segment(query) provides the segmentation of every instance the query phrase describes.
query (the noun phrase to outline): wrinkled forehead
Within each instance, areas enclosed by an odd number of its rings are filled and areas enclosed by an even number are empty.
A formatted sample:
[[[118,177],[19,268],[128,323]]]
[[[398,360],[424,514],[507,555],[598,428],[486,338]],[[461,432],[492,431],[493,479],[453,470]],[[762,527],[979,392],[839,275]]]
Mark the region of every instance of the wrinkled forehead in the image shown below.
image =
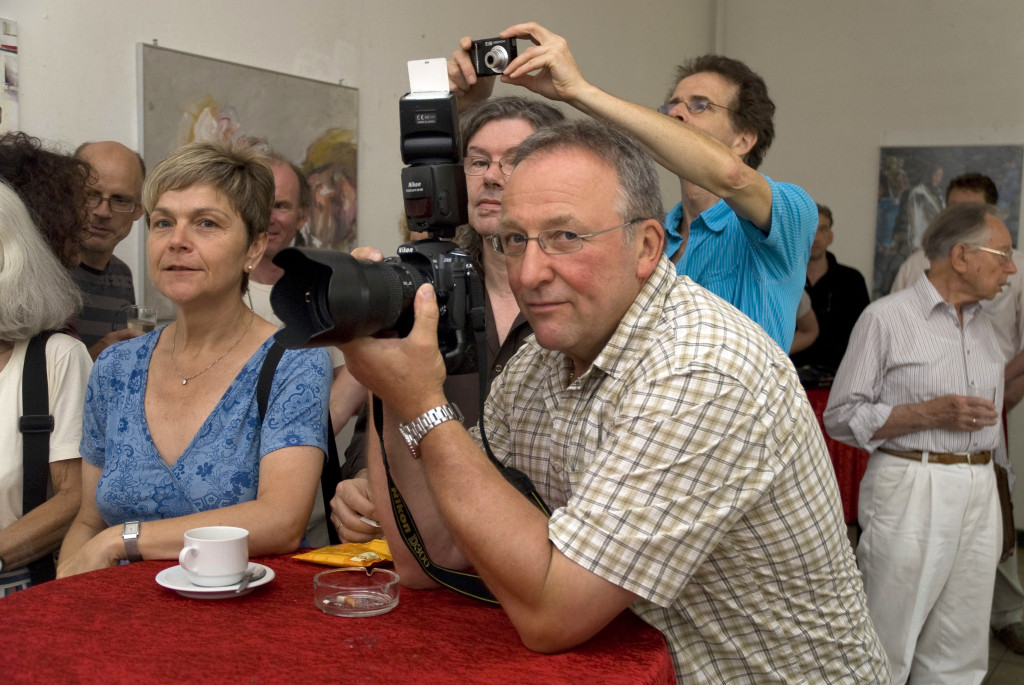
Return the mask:
[[[500,224],[503,229],[531,229],[542,230],[550,225],[565,225],[574,221],[583,226],[618,217],[617,206],[620,192],[617,174],[611,166],[596,155],[581,148],[558,147],[535,152],[519,163],[510,175],[503,194]]]
[[[730,107],[734,105],[739,92],[739,86],[729,79],[715,72],[697,72],[682,79],[678,82],[673,92],[673,100],[680,102],[686,101],[694,97],[703,97],[724,106]]]
[[[88,163],[92,169],[89,182],[90,186],[117,186],[117,190],[138,197],[142,191],[143,179],[139,161],[135,153],[118,144],[108,143],[94,143],[84,146],[78,156]]]
[[[1012,238],[1008,228],[1004,222],[996,216],[990,214],[985,216],[985,222],[989,229],[987,243],[999,249],[1010,249],[1012,246]]]

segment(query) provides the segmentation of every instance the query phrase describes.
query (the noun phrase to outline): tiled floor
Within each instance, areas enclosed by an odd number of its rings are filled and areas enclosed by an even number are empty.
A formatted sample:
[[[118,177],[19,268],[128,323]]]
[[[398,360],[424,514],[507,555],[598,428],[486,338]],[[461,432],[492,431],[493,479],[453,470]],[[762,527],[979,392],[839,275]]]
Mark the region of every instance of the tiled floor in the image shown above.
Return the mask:
[[[990,630],[990,644],[988,673],[982,685],[1024,685],[1024,655],[1014,653],[992,636]],[[1021,543],[1022,532],[1018,530],[1018,551],[1017,555],[1019,576],[1024,584],[1024,547]],[[857,529],[853,526],[848,526],[848,534],[851,542],[856,548],[857,536]]]
[[[1024,681],[1024,655],[1015,654],[1009,650],[1000,642],[990,637],[989,667],[987,678],[983,681],[983,685],[1021,685]],[[1024,580],[1024,554],[1019,546],[1017,555],[1019,576]]]

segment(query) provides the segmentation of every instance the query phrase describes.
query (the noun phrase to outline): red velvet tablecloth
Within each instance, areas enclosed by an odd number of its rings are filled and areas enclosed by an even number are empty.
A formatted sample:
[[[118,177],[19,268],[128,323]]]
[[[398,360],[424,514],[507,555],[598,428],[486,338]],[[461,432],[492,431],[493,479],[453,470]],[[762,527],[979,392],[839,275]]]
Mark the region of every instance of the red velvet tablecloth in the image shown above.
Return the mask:
[[[847,524],[855,523],[857,516],[859,485],[866,469],[869,455],[866,451],[832,439],[825,429],[823,422],[823,414],[826,408],[829,396],[829,389],[808,389],[806,392],[823,434],[829,452],[840,491],[845,520]]]
[[[586,644],[563,654],[544,655],[526,650],[501,608],[488,606],[444,590],[401,590],[399,605],[389,613],[369,618],[345,618],[324,614],[312,604],[313,576],[326,568],[280,556],[256,560],[273,568],[277,577],[243,597],[216,600],[187,599],[156,584],[155,575],[174,562],[143,562],[54,581],[0,599],[0,683],[228,683],[329,683],[333,685],[409,683],[573,683],[674,683],[673,668],[662,634],[627,611]]]

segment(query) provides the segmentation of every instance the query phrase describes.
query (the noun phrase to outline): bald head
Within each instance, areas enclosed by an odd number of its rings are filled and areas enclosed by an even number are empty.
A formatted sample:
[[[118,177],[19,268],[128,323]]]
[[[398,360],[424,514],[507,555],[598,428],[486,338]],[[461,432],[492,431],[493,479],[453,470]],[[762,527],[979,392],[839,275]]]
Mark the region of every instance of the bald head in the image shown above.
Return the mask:
[[[129,234],[133,224],[142,215],[141,194],[145,168],[139,155],[122,144],[112,141],[84,143],[76,152],[76,156],[89,163],[92,169],[88,191],[91,202],[97,205],[89,208],[89,233],[81,261],[88,266],[101,270],[106,268],[116,245]]]

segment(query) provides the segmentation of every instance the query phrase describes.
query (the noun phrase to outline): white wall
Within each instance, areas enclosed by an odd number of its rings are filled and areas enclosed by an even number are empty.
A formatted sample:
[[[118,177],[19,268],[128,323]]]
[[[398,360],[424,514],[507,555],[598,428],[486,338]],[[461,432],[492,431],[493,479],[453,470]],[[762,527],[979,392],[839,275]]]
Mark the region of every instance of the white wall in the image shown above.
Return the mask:
[[[1024,4],[1016,0],[870,0],[821,2],[814,0],[727,0],[720,3],[719,49],[749,63],[765,77],[778,107],[776,119],[778,142],[767,155],[764,171],[774,177],[803,185],[816,199],[834,209],[836,230],[832,248],[840,260],[856,267],[871,281],[880,145],[976,145],[1024,143],[1024,94],[1020,71],[1024,60]],[[1010,450],[1019,477],[1015,494],[1017,529],[1024,529],[1024,412],[1019,407],[1009,416]]]
[[[536,20],[567,38],[585,75],[601,87],[633,101],[658,104],[663,98],[678,60],[714,49],[746,61],[765,77],[778,107],[776,140],[763,168],[770,176],[804,185],[816,199],[832,206],[836,216],[835,253],[867,275],[871,273],[878,147],[901,144],[1020,144],[1024,139],[1024,95],[1018,70],[1024,62],[1024,4],[1016,0],[832,0],[632,0],[520,1],[506,4],[442,0],[427,2],[375,0],[293,0],[289,2],[226,0],[2,0],[0,16],[20,22],[21,127],[32,134],[73,147],[82,141],[111,138],[138,146],[135,43],[157,40],[163,47],[356,87],[360,89],[359,240],[390,252],[399,242],[396,226],[400,211],[397,100],[407,89],[406,60],[449,55],[460,36],[489,37],[518,21]],[[1024,456],[1024,443],[1018,413],[1011,420],[1011,452]],[[138,232],[118,252],[134,266],[138,264]],[[668,202],[678,199],[678,184],[665,174],[662,185]],[[1019,527],[1024,528],[1024,506],[1018,506]],[[1024,477],[1016,501],[1024,502]]]
[[[158,40],[159,46],[263,68],[359,88],[359,241],[391,253],[400,241],[397,226],[401,214],[398,98],[408,90],[407,60],[451,55],[462,34],[486,39],[514,23],[535,20],[567,38],[584,73],[596,84],[630,99],[659,105],[670,85],[673,64],[685,55],[702,53],[710,48],[713,16],[711,1],[638,0],[627,3],[614,0],[547,2],[524,0],[506,4],[443,0],[427,2],[375,0],[293,0],[289,2],[226,0],[2,0],[0,16],[18,21],[21,88],[20,121],[22,130],[72,149],[85,140],[115,139],[137,148],[140,143],[136,80],[136,43]],[[116,251],[140,274],[142,231],[136,230]],[[678,183],[665,173],[666,198],[678,199]],[[499,92],[526,92],[499,85]]]

